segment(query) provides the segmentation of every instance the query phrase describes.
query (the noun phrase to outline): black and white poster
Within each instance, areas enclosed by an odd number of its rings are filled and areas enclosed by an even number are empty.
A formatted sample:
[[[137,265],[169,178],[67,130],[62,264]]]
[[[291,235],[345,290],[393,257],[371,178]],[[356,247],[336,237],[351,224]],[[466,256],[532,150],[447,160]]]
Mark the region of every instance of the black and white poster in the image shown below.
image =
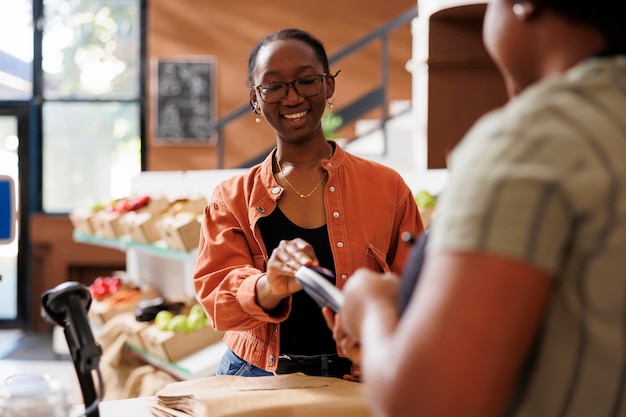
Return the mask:
[[[153,65],[153,78],[156,84],[155,120],[156,124],[155,141],[160,145],[179,145],[183,144],[200,145],[214,145],[216,141],[215,132],[213,126],[216,121],[217,112],[216,75],[216,58],[209,56],[173,59],[155,59]]]

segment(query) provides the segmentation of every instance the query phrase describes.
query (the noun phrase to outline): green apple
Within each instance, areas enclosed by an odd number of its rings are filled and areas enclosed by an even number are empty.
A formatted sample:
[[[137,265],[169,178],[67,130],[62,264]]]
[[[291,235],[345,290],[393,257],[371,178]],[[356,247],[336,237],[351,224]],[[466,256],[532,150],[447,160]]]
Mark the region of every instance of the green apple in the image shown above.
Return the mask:
[[[169,330],[171,330],[177,333],[185,333],[187,330],[187,315],[183,314],[178,314],[173,317],[169,322],[167,328]]]
[[[170,322],[174,317],[173,313],[167,310],[160,310],[156,315],[154,321],[155,325],[161,330],[168,330],[168,327]]]
[[[189,333],[194,332],[203,328],[206,326],[206,317],[203,315],[197,313],[195,314],[191,314],[187,317],[186,324],[186,331]]]
[[[428,208],[434,208],[436,204],[436,197],[429,193],[428,191],[422,190],[415,195],[415,200],[417,205],[419,209]]]
[[[206,317],[206,314],[204,309],[202,305],[198,303],[192,306],[189,313],[190,316],[195,315],[199,315],[203,317]]]

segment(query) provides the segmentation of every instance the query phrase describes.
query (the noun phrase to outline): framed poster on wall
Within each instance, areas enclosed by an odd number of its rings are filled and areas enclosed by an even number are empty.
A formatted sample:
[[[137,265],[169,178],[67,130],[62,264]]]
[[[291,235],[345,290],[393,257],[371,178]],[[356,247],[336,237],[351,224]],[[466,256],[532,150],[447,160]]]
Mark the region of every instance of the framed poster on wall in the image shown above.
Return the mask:
[[[217,62],[214,56],[199,56],[161,59],[163,58],[154,58],[151,65],[155,99],[153,104],[155,127],[155,145],[215,145],[217,140],[213,126],[217,120],[217,98],[216,83]]]

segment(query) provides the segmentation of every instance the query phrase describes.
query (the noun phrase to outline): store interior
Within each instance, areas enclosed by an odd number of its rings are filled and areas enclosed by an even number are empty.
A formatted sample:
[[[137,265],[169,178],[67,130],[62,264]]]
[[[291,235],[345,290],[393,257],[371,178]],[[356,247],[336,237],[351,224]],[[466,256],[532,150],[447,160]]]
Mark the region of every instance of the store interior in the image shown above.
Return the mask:
[[[87,310],[92,332],[103,350],[101,362],[108,386],[104,400],[117,400],[151,395],[171,382],[213,375],[225,348],[220,335],[208,326],[199,327],[204,342],[196,346],[186,334],[168,333],[167,339],[154,330],[156,322],[137,320],[139,303],[162,299],[170,305],[178,303],[184,306],[176,312],[191,317],[194,304],[191,276],[194,267],[199,229],[197,218],[217,182],[247,169],[246,163],[265,154],[275,141],[269,129],[259,131],[251,114],[228,130],[218,144],[163,145],[157,139],[153,109],[154,75],[147,66],[144,131],[146,138],[142,172],[130,179],[128,201],[142,195],[150,200],[133,215],[98,213],[76,206],[61,215],[34,210],[18,215],[23,227],[16,228],[14,242],[0,244],[0,263],[4,258],[3,252],[29,251],[27,285],[0,292],[0,306],[8,306],[21,296],[17,325],[0,327],[0,380],[19,373],[46,373],[70,386],[79,404],[81,400],[75,370],[67,340],[60,326],[42,315],[42,294],[72,280],[88,287],[93,298]],[[416,195],[424,191],[434,197],[445,185],[447,156],[467,128],[481,114],[505,101],[500,75],[485,54],[480,39],[484,2],[453,1],[421,6],[419,15],[398,26],[389,36],[390,43],[385,110],[373,110],[335,132],[348,151],[390,165],[399,171]],[[305,10],[294,10],[292,2],[280,1],[270,6],[277,11],[258,15],[236,2],[209,6],[202,1],[178,2],[156,0],[147,2],[147,62],[192,56],[218,57],[219,73],[217,105],[222,115],[247,104],[243,84],[247,51],[257,38],[288,23],[320,35],[331,53],[372,36],[417,6],[413,0],[384,4],[370,0],[367,7],[359,6],[362,16],[351,22],[352,4],[321,2],[333,10],[332,22],[317,17],[312,5],[302,6]],[[378,81],[382,47],[377,42],[363,55],[342,63],[343,72],[349,74],[335,105],[340,109],[362,93],[362,86],[375,83],[363,68],[377,68],[374,77]],[[126,299],[115,303],[96,289],[99,279],[119,278]],[[228,25],[231,43],[222,41],[223,24],[207,25],[209,17]],[[235,30],[238,19],[255,23],[245,35]],[[27,197],[24,186],[17,185],[16,197]],[[173,221],[153,221],[169,211]],[[431,216],[433,205],[421,207],[424,216]],[[244,95],[228,93],[237,87]],[[342,30],[327,30],[333,23]],[[26,176],[14,174],[17,182]],[[183,211],[191,216],[175,217]],[[381,116],[387,118],[380,129]]]

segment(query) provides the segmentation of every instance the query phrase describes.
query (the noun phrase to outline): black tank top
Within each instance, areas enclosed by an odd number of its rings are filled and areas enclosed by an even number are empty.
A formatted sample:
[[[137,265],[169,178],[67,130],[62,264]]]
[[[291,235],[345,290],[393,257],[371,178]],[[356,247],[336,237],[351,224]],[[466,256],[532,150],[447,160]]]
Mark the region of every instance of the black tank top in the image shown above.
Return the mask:
[[[280,324],[280,354],[315,355],[336,353],[336,345],[331,332],[324,320],[320,308],[312,298],[304,291],[300,291],[292,295],[292,308],[289,317]],[[259,227],[269,256],[278,245],[281,240],[291,240],[299,237],[311,244],[319,261],[320,265],[334,272],[334,262],[326,225],[313,229],[307,229],[296,225],[288,219],[280,209],[276,208],[269,216],[259,220]]]

